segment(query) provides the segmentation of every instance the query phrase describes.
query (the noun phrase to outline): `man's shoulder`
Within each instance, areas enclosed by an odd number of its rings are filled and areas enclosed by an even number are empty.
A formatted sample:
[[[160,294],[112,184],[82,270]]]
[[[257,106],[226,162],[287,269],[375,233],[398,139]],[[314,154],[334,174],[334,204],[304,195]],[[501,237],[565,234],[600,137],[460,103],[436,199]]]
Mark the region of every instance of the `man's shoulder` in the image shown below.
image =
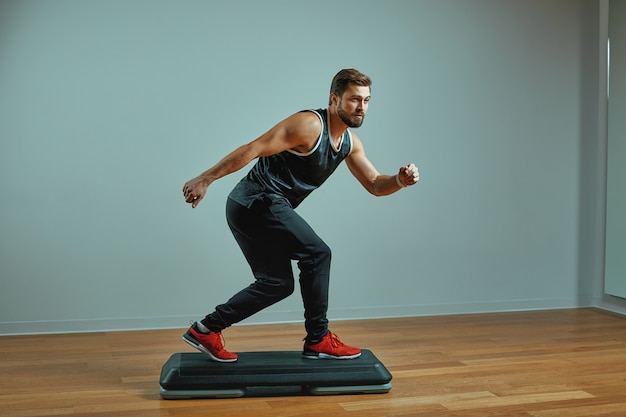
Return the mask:
[[[294,115],[304,120],[313,121],[317,121],[323,123],[326,118],[326,113],[324,109],[305,109],[298,112]]]
[[[324,116],[326,113],[326,109],[322,108],[318,108],[320,109],[304,109],[299,111],[298,113],[315,114],[316,114],[319,116]]]
[[[303,110],[294,114],[283,121],[289,133],[294,134],[307,135],[313,134],[318,137],[325,123],[323,115],[316,110]]]

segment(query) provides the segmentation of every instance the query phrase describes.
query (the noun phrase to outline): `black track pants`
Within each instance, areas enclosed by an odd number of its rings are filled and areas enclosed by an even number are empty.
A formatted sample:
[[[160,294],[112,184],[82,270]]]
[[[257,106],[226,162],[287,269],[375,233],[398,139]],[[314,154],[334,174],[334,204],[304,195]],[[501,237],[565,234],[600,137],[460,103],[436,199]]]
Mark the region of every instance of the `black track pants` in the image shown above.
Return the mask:
[[[235,295],[225,303],[217,306],[215,311],[202,320],[203,324],[212,331],[217,332],[252,315],[292,294],[294,290],[294,279],[291,260],[297,260],[300,273],[300,288],[304,306],[305,328],[307,332],[307,340],[320,340],[328,331],[327,310],[331,253],[330,249],[305,221],[283,200],[272,200],[268,198],[258,202],[250,209],[228,198],[226,212],[229,226],[252,270],[255,282]]]

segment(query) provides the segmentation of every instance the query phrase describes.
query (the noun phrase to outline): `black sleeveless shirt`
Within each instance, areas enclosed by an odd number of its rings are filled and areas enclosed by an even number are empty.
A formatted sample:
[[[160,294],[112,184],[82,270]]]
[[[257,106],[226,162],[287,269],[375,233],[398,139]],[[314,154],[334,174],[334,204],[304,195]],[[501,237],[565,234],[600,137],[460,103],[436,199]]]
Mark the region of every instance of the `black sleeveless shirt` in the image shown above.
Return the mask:
[[[311,110],[319,117],[322,124],[322,131],[313,149],[306,153],[289,150],[273,155],[259,158],[257,162],[249,172],[235,187],[228,197],[247,207],[251,207],[255,201],[259,200],[266,196],[272,199],[286,199],[294,209],[313,191],[323,184],[339,165],[350,153],[352,149],[352,139],[350,131],[346,130],[343,135],[338,149],[335,148],[329,133],[328,120],[328,111],[324,109]]]

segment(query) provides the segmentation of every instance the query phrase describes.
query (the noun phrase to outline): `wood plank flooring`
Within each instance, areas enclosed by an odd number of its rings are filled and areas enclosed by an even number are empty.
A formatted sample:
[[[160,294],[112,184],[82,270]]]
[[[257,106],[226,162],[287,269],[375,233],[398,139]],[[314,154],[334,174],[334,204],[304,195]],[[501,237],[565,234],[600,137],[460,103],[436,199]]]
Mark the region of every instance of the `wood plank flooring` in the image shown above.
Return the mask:
[[[180,338],[185,329],[170,330],[0,337],[0,417],[58,416],[133,417],[171,416],[266,417],[328,417],[332,416],[389,417],[453,416],[458,417],[543,417],[626,416],[626,317],[592,309],[561,310],[333,322],[332,328],[345,342],[372,350],[393,374],[393,389],[387,394],[319,396],[258,397],[252,398],[189,400],[162,400],[159,395],[159,376],[162,365],[175,352],[192,350]],[[303,333],[302,324],[236,326],[224,332],[228,348],[234,351],[301,350]]]

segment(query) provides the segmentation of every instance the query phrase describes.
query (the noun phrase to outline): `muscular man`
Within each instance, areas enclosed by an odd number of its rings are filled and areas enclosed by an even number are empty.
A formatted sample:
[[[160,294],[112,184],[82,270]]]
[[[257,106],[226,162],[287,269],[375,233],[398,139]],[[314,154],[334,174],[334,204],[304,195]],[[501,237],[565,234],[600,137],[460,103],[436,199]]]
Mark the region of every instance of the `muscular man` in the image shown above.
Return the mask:
[[[221,331],[228,327],[283,299],[293,293],[295,285],[291,261],[296,260],[300,272],[299,281],[304,307],[306,337],[303,352],[303,358],[353,359],[360,355],[362,350],[344,344],[328,328],[327,312],[331,250],[296,211],[296,207],[328,178],[344,159],[350,171],[368,192],[376,196],[388,195],[419,181],[418,169],[412,164],[401,167],[396,175],[381,175],[366,156],[363,145],[358,136],[348,129],[360,127],[367,112],[371,91],[371,79],[355,69],[343,69],[332,80],[328,108],[298,112],[285,119],[255,140],[239,147],[205,172],[187,182],[183,188],[184,200],[195,208],[205,196],[208,187],[213,181],[239,170],[253,160],[259,158],[248,174],[237,184],[228,197],[226,209],[228,224],[252,270],[255,281],[198,322],[194,323],[183,337],[187,343],[205,353],[215,361],[228,362],[237,361],[237,354],[225,350]]]

